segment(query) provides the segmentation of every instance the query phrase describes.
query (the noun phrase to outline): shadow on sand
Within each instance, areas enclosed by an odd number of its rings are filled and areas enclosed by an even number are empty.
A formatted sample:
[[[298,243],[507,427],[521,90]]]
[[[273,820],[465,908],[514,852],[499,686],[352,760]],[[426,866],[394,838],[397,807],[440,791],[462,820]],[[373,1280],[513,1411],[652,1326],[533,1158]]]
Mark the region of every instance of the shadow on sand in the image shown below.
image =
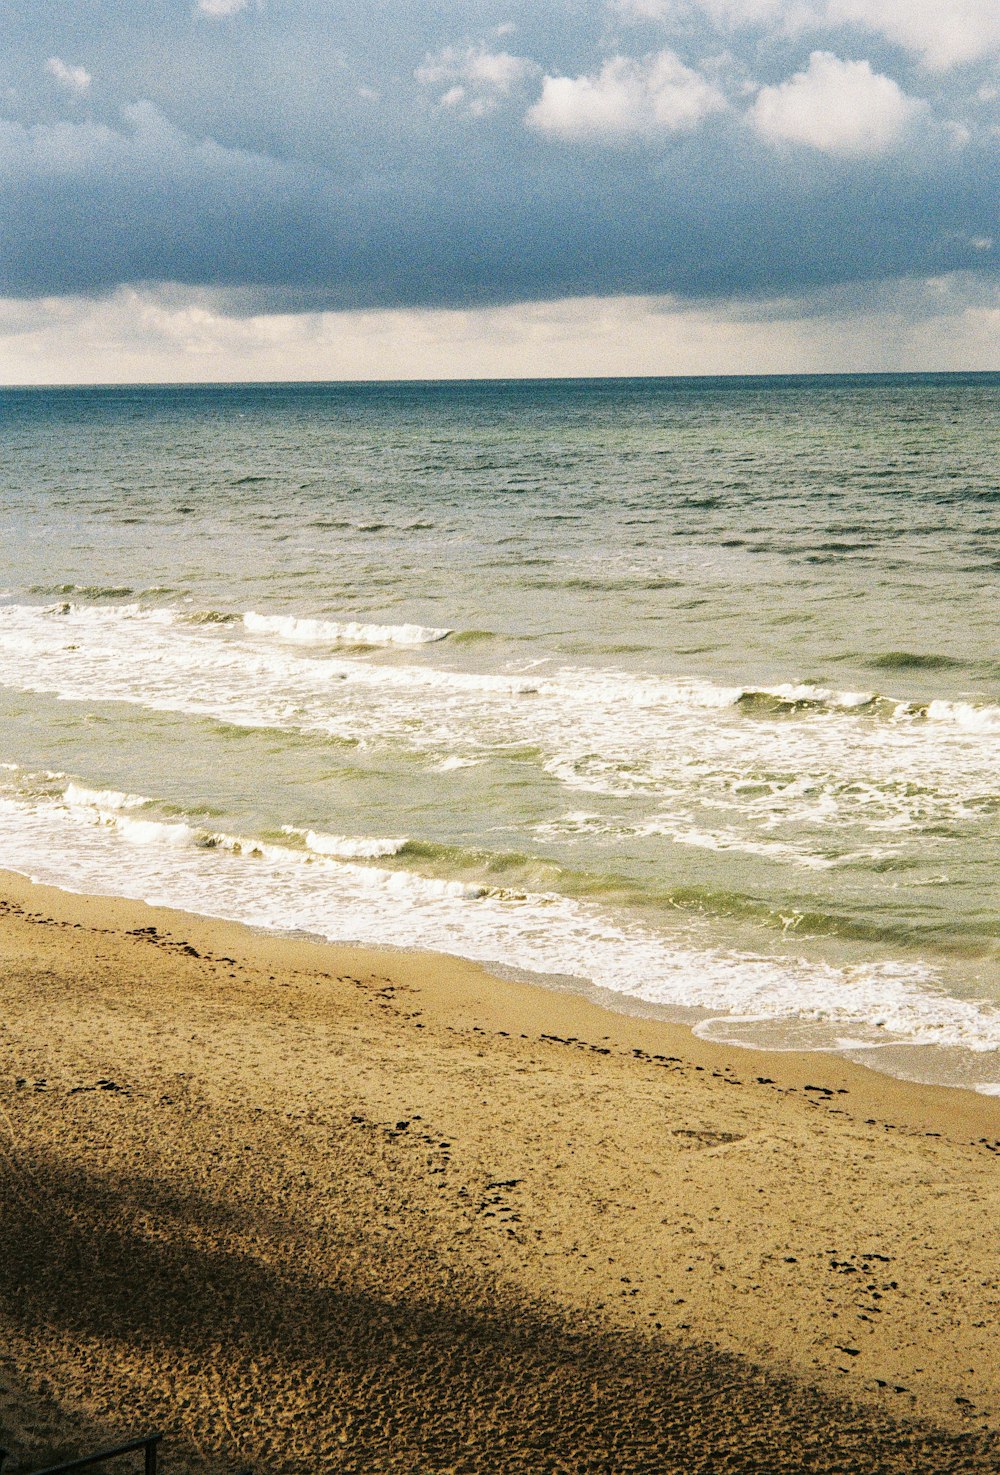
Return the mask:
[[[227,1211],[207,1194],[180,1198],[154,1182],[86,1176],[44,1161],[33,1165],[30,1198],[19,1195],[24,1179],[0,1183],[0,1297],[7,1354],[0,1377],[22,1378],[22,1398],[48,1398],[53,1410],[44,1439],[9,1415],[0,1440],[12,1450],[8,1475],[149,1427],[164,1429],[163,1471],[357,1472],[384,1475],[538,1475],[542,1472],[672,1475],[731,1472],[753,1475],[932,1475],[1000,1470],[1000,1440],[985,1433],[956,1434],[842,1402],[713,1349],[574,1327],[545,1307],[465,1288],[454,1271],[407,1263],[407,1246],[357,1242],[332,1251],[321,1272],[299,1262],[293,1249],[304,1228],[272,1222],[238,1238]]]

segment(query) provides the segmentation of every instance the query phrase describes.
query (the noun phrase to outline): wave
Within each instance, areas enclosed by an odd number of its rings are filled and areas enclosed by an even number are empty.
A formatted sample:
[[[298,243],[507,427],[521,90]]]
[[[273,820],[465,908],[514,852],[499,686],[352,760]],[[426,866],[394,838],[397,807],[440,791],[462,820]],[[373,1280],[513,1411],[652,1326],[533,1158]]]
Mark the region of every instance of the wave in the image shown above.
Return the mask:
[[[12,763],[0,763],[0,770],[13,776],[0,785],[0,794],[28,804],[62,802],[78,822],[114,832],[122,841],[148,851],[212,850],[281,865],[354,862],[380,874],[379,886],[388,886],[391,873],[411,877],[391,884],[396,893],[422,891],[474,900],[489,896],[524,902],[544,895],[550,903],[579,900],[637,917],[663,918],[664,913],[752,922],[786,938],[840,937],[910,950],[931,943],[938,952],[961,958],[993,957],[998,933],[994,923],[964,928],[960,938],[940,929],[939,918],[877,919],[835,907],[825,909],[792,897],[775,904],[750,894],[709,885],[665,883],[654,879],[640,880],[618,872],[581,869],[536,852],[493,850],[404,837],[341,836],[292,825],[281,826],[288,843],[211,830],[190,818],[166,818],[170,807],[145,796],[89,787],[55,772],[31,773]],[[580,834],[634,839],[647,832],[670,833],[662,824],[618,829],[593,811],[574,811],[533,829],[537,837],[557,840]],[[756,846],[726,835],[676,834],[676,841],[715,849],[744,849],[757,854]],[[807,865],[810,860],[792,847],[764,842],[759,853]],[[873,850],[827,859],[827,865],[872,864]],[[392,873],[370,862],[392,862]],[[139,819],[136,808],[148,811]]]
[[[367,859],[384,858],[397,855],[408,843],[405,837],[385,838],[357,837],[345,837],[287,825],[281,827],[285,834],[301,836],[307,849],[314,853],[344,859]]]
[[[234,612],[221,611],[209,609],[189,612],[170,611],[171,616],[180,623],[195,626],[232,626],[241,623],[241,616]]]
[[[900,651],[892,651],[867,659],[872,668],[879,670],[901,670],[934,671],[960,669],[967,663],[948,656],[927,653]]]
[[[451,639],[449,643],[453,645],[464,645],[491,641],[497,638],[495,632],[484,629],[470,629],[468,630],[456,631],[451,633]]]
[[[71,781],[64,791],[65,802],[71,806],[95,808],[99,810],[118,811],[145,807],[153,802],[142,796],[109,789],[95,790]]]
[[[70,600],[44,609],[45,615],[85,619],[88,615],[103,622],[132,621],[162,626],[242,626],[250,635],[275,637],[290,644],[372,646],[418,646],[440,642],[455,633],[449,628],[427,627],[412,623],[394,625],[353,621],[332,621],[286,615],[266,615],[251,611],[243,613],[221,610],[188,610],[171,606],[146,606],[133,602],[99,610]],[[53,592],[93,595],[95,591],[65,586]],[[489,638],[489,632],[466,632],[465,639]],[[102,591],[108,596],[131,594],[131,589]]]
[[[989,733],[1000,732],[1000,705],[978,705],[971,703],[940,700],[930,702],[926,709],[926,717],[929,722],[935,723],[952,724],[968,731]]]
[[[418,646],[436,643],[443,640],[453,633],[451,629],[427,627],[415,624],[388,625],[350,621],[331,621],[291,616],[261,615],[251,611],[244,614],[242,620],[245,629],[251,634],[275,636],[290,642],[305,644],[348,644],[358,646]]]
[[[97,817],[102,824],[113,827],[128,841],[133,844],[147,846],[185,847],[197,843],[199,834],[194,828],[182,822],[167,822],[148,819],[134,819],[114,811],[97,810]]]
[[[922,963],[886,962],[847,966],[698,945],[687,928],[675,933],[612,916],[596,902],[563,895],[477,885],[352,861],[230,834],[211,834],[184,823],[135,818],[125,811],[70,806],[62,799],[0,799],[0,834],[5,864],[28,875],[86,892],[118,894],[285,931],[306,932],[338,940],[443,950],[499,966],[591,985],[673,1010],[814,1025],[828,1046],[836,1037],[943,1046],[960,1046],[986,1059],[984,1084],[997,1080],[997,1069],[989,1064],[1000,1050],[1000,1011],[993,1005],[943,994],[935,971]]]
[[[879,704],[880,699],[875,692],[839,691],[806,683],[790,684],[767,687],[742,689],[732,703],[748,715],[761,716],[807,715],[812,713],[839,712],[869,712]]]
[[[123,621],[142,621],[157,625],[170,625],[180,621],[185,613],[170,607],[152,607],[133,602],[105,607],[96,607],[68,599],[57,604],[45,606],[34,611],[48,617],[84,622],[89,620],[104,628]]]
[[[806,683],[788,683],[765,687],[725,688],[716,687],[705,693],[696,693],[708,705],[730,705],[750,716],[805,716],[831,714],[873,715],[890,722],[920,719],[985,732],[1000,730],[1000,705],[988,702],[954,701],[942,699],[920,702],[870,691],[837,690]]]
[[[552,580],[552,587],[560,587],[576,591],[601,593],[638,592],[646,591],[655,592],[664,591],[684,587],[684,580],[676,577],[637,574],[630,576],[572,576],[563,580]]]
[[[996,798],[995,745],[1000,706],[941,700],[922,704],[811,683],[741,686],[607,669],[532,664],[465,672],[437,662],[377,663],[335,652],[308,653],[281,640],[242,639],[240,629],[219,631],[183,623],[192,612],[75,606],[64,616],[60,607],[0,607],[0,683],[66,700],[129,702],[147,711],[176,712],[215,723],[235,738],[255,728],[399,757],[408,753],[442,780],[476,764],[530,764],[532,781],[649,806],[642,819],[664,819],[676,830],[737,833],[749,844],[795,841],[809,854],[857,853],[889,837],[936,833],[934,826],[979,823]],[[843,845],[834,832],[856,831]]]
[[[258,838],[208,830],[182,820],[145,818],[136,819],[123,811],[132,808],[152,808],[157,802],[147,797],[106,790],[93,790],[71,781],[59,795],[69,814],[79,821],[113,831],[129,844],[172,851],[180,849],[217,850],[250,859],[267,859],[282,865],[349,862],[395,856],[410,843],[404,838],[341,837],[287,825],[282,833],[303,837],[304,849],[273,843]],[[376,877],[379,883],[396,894],[422,890],[432,896],[451,896],[474,900],[486,893],[486,888],[455,879],[419,876],[407,871],[384,871],[347,864],[344,872],[364,872]]]
[[[927,702],[871,691],[841,690],[808,682],[725,686],[694,678],[635,674],[612,669],[582,668],[551,669],[527,677],[521,672],[472,673],[438,666],[370,667],[346,658],[321,665],[314,660],[299,672],[288,663],[273,676],[306,677],[312,687],[322,675],[378,686],[550,697],[574,709],[624,706],[670,712],[733,711],[752,720],[793,717],[804,721],[830,716],[846,716],[897,724],[923,721],[988,733],[1000,729],[1000,706],[990,702],[935,700]],[[287,645],[418,646],[439,643],[450,637],[461,643],[464,634],[445,628],[315,620],[301,617],[218,611],[187,611],[172,607],[147,608],[134,603],[105,608],[68,603],[51,606],[9,606],[0,608],[0,633],[7,632],[9,657],[16,659],[18,636],[24,636],[26,647],[43,642],[44,631],[35,624],[56,617],[93,632],[112,631],[120,621],[155,627],[189,628],[196,637],[199,626],[242,625],[248,634],[277,637],[276,651]],[[131,652],[121,649],[114,653],[94,650],[97,660],[129,658]],[[194,674],[205,658],[193,649],[187,658]],[[28,679],[28,689],[63,690]],[[151,659],[168,654],[162,650],[148,653]]]
[[[28,591],[33,594],[45,596],[65,596],[76,595],[85,599],[95,600],[128,598],[136,592],[131,587],[125,586],[88,586],[71,583],[53,585],[33,585]]]

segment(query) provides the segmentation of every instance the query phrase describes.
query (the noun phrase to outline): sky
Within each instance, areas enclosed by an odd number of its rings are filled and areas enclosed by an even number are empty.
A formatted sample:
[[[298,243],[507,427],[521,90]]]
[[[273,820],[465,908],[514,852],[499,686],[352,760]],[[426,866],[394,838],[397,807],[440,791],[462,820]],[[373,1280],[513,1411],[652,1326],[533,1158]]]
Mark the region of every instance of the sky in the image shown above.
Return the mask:
[[[0,0],[0,382],[451,377],[486,375],[1000,368],[1000,0],[450,0],[145,0]]]

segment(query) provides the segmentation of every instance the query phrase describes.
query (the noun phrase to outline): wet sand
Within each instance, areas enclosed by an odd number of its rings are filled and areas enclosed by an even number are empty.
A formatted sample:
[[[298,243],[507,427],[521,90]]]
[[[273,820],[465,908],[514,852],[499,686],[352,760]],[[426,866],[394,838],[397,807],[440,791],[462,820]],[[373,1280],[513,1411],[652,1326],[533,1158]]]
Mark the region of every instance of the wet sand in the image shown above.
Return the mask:
[[[1000,1470],[1000,1268],[1000,1100],[892,1081],[825,1056],[765,1054],[705,1045],[681,1027],[612,1014],[570,995],[510,984],[447,957],[291,942],[134,903],[71,896],[0,873],[0,1435],[12,1473],[158,1427],[164,1471],[486,1475],[490,1472],[938,1472]]]

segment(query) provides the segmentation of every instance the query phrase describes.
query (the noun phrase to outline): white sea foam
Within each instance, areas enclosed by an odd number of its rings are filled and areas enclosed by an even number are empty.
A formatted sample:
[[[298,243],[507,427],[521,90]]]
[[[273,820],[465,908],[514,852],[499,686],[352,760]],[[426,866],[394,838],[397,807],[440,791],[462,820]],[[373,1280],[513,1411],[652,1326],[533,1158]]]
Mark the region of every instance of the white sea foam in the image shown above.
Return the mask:
[[[444,774],[525,748],[536,752],[538,766],[564,789],[628,803],[648,801],[676,832],[728,832],[735,847],[790,845],[809,856],[857,852],[877,839],[975,820],[974,801],[996,793],[996,708],[932,703],[933,720],[886,720],[890,707],[869,716],[864,710],[869,694],[808,685],[747,688],[605,670],[565,668],[529,676],[512,671],[468,672],[437,664],[382,664],[346,656],[307,654],[283,640],[247,639],[178,618],[177,612],[71,605],[57,618],[37,605],[0,607],[0,681],[10,686],[85,701],[125,701],[149,709],[216,718],[230,724],[320,734],[362,745],[425,753],[427,769]],[[747,694],[792,706],[804,702],[807,716],[768,721],[768,705],[744,704]],[[813,832],[813,839],[774,831],[777,825]],[[724,827],[708,821],[715,813],[727,817]]]
[[[597,906],[561,896],[494,891],[230,836],[207,837],[186,825],[134,820],[120,811],[93,811],[96,823],[82,822],[82,809],[54,799],[21,800],[0,797],[0,836],[6,866],[81,891],[116,893],[274,928],[310,931],[329,938],[431,948],[547,974],[571,976],[660,1005],[763,1020],[812,1022],[821,1036],[955,1046],[981,1053],[1000,1051],[1000,1012],[992,1005],[943,995],[933,970],[918,964],[888,963],[841,967],[793,958],[700,948],[687,938],[635,924],[616,924]]]
[[[729,832],[721,831],[712,832],[696,829],[682,830],[653,822],[639,828],[638,834],[659,834],[667,836],[676,843],[714,851],[735,851],[781,862],[787,862],[815,870],[829,869],[837,862],[832,858],[809,853],[796,846],[780,841],[755,840]]]
[[[98,791],[71,782],[60,797],[67,807],[68,812],[76,821],[113,830],[132,845],[175,848],[190,846],[197,842],[198,832],[184,822],[133,818],[126,811],[131,808],[144,807],[153,802],[144,798],[115,791]]]
[[[99,607],[67,600],[40,608],[46,616],[69,622],[78,621],[109,626],[123,623],[136,623],[164,627],[224,627],[239,623],[250,635],[271,636],[291,644],[373,646],[417,646],[438,643],[454,633],[451,628],[428,627],[414,623],[388,624],[350,620],[334,621],[287,615],[268,615],[249,610],[243,614],[213,610],[196,611],[169,606],[145,606],[135,602]]]
[[[814,704],[834,709],[853,710],[869,706],[877,698],[874,692],[841,691],[806,683],[787,684],[758,688],[745,688],[737,700],[762,694],[793,704],[798,703]]]
[[[196,831],[184,823],[133,819],[115,811],[109,812],[97,810],[101,823],[111,826],[131,844],[158,847],[185,847],[194,844],[197,838]]]
[[[310,830],[297,832],[303,835],[306,847],[314,853],[343,859],[384,858],[398,854],[408,842],[405,837],[382,838],[376,837],[346,837]],[[291,827],[283,827],[287,833],[294,833]]]
[[[95,808],[101,810],[123,810],[141,808],[151,802],[145,797],[115,790],[106,789],[98,790],[91,789],[71,781],[63,792],[66,802],[71,805]],[[51,774],[54,779],[62,775]]]
[[[605,834],[613,833],[615,826],[599,814],[588,811],[571,811],[564,814],[557,819],[540,823],[533,826],[533,832],[538,838],[546,839],[583,834]]]
[[[427,627],[411,623],[391,625],[350,621],[330,621],[311,618],[260,614],[250,611],[243,614],[243,625],[250,634],[275,636],[288,642],[306,644],[347,644],[363,646],[416,646],[437,643],[453,633],[451,629]]]
[[[938,723],[948,723],[973,732],[992,733],[1000,733],[1000,706],[978,706],[965,702],[937,700],[930,703],[926,713],[928,721]]]

